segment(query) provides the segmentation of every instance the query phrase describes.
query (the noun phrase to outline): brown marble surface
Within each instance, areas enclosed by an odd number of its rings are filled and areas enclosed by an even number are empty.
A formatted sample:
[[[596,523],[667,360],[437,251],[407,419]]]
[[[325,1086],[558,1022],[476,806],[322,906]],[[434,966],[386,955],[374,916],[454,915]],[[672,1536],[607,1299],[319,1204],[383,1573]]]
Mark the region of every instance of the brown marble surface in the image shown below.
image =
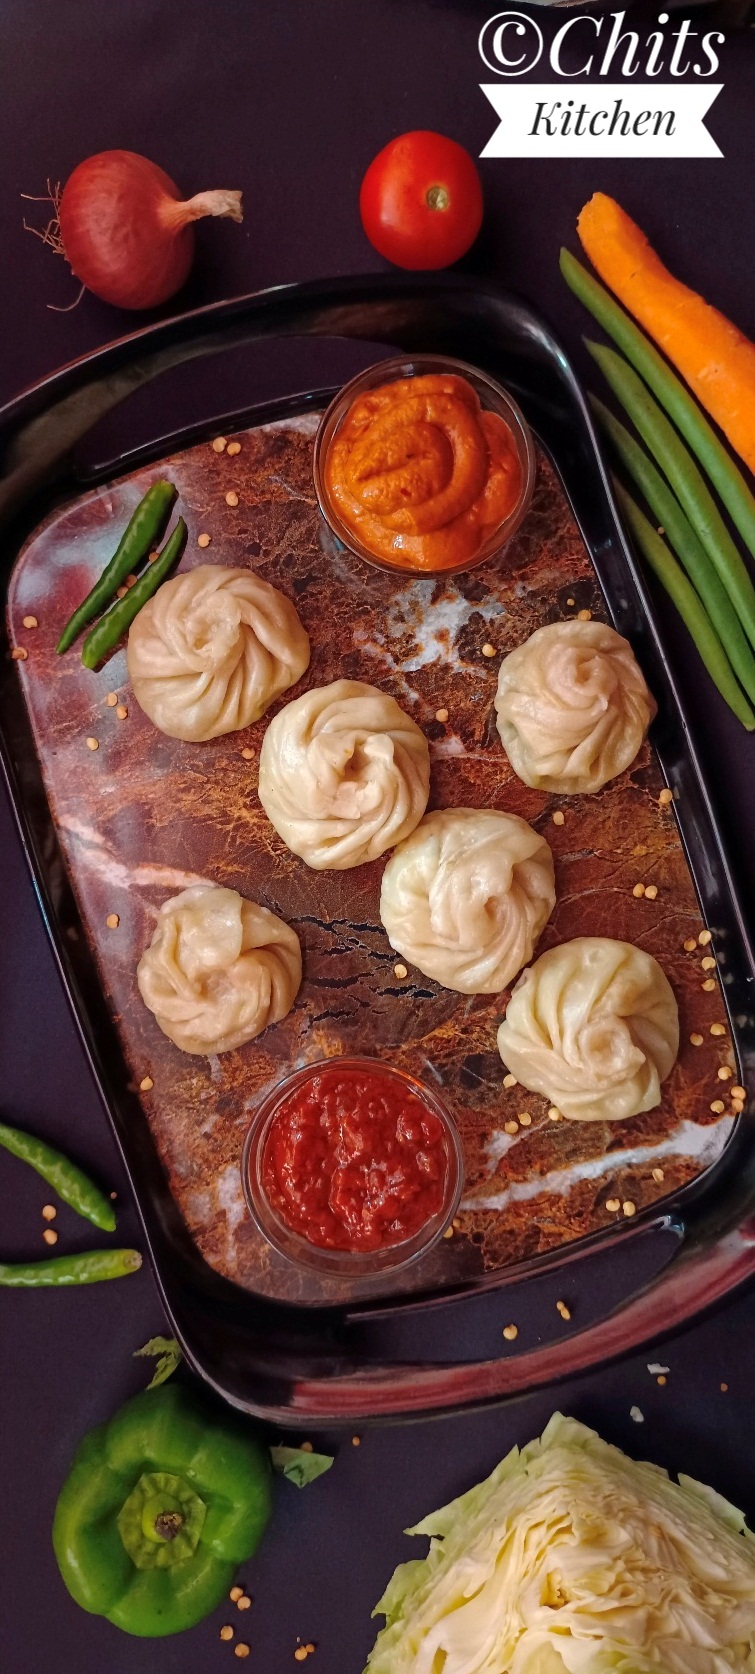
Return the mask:
[[[301,1275],[269,1252],[246,1212],[238,1168],[242,1141],[259,1097],[291,1067],[343,1052],[375,1053],[425,1078],[441,1091],[462,1133],[468,1175],[456,1233],[400,1281],[404,1289],[443,1283],[506,1265],[592,1233],[616,1220],[606,1200],[632,1201],[640,1212],[701,1172],[718,1156],[731,1131],[732,1117],[709,1109],[726,1092],[715,1072],[729,1055],[729,1040],[710,1037],[710,1024],[725,1017],[720,991],[703,992],[702,947],[682,949],[702,924],[672,812],[658,806],[663,777],[647,744],[629,771],[594,797],[565,799],[530,790],[514,777],[496,736],[493,707],[498,661],[536,627],[586,608],[607,615],[590,562],[550,466],[541,458],[533,510],[500,564],[445,582],[386,575],[338,554],[320,525],[311,482],[312,417],[239,433],[243,451],[231,459],[203,444],[80,499],[39,528],[18,558],[8,599],[12,639],[29,653],[18,665],[49,795],[88,936],[123,1041],[124,1078],[154,1082],[141,1096],[173,1193],[199,1248],[213,1267],[252,1290],[315,1301],[342,1292]],[[294,600],[312,641],[312,662],[297,691],[344,675],[384,686],[407,708],[429,736],[432,762],[431,806],[484,805],[514,810],[546,835],[555,855],[558,902],[539,949],[578,934],[606,934],[638,942],[660,960],[679,998],[682,1047],[659,1109],[616,1125],[548,1121],[546,1100],[504,1087],[494,1035],[508,995],[465,999],[412,972],[401,982],[377,913],[382,862],[343,873],[313,873],[284,849],[256,799],[257,757],[266,722],[199,747],[163,737],[139,710],[128,689],[123,649],[96,675],[84,670],[75,651],[58,660],[53,649],[61,625],[111,555],[119,531],[148,483],[163,473],[175,480],[191,537],[182,566],[209,561],[252,566]],[[293,924],[303,943],[305,975],[297,1006],[286,1020],[243,1049],[207,1060],[185,1056],[166,1040],[139,999],[134,971],[162,900],[199,878],[221,881],[262,902]],[[637,881],[658,886],[655,901],[632,896]],[[104,700],[112,690],[129,711],[122,721]],[[511,1135],[503,1127],[524,1111],[533,1119]],[[229,488],[240,495],[235,510],[224,503]],[[207,551],[196,546],[202,530],[212,537]],[[486,641],[496,645],[496,659],[481,655]],[[38,629],[23,628],[26,614],[38,617]]]

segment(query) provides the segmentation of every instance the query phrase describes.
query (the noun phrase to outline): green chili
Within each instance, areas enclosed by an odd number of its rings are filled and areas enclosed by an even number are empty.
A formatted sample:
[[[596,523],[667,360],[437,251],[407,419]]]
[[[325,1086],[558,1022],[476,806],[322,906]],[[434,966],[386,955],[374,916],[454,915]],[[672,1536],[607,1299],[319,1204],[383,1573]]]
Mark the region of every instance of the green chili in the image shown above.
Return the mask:
[[[15,1156],[30,1165],[76,1213],[87,1219],[103,1231],[114,1231],[116,1224],[116,1217],[112,1204],[82,1170],[62,1153],[39,1138],[24,1131],[0,1122],[0,1144]]]
[[[561,273],[573,292],[607,333],[618,345],[664,407],[702,464],[751,553],[755,556],[755,500],[741,472],[693,397],[647,337],[601,283],[595,279],[569,251],[562,249],[560,259]]]
[[[729,706],[748,731],[755,729],[755,716],[733,674],[725,652],[693,587],[659,535],[621,484],[614,480],[615,491],[639,549],[677,608],[714,683]]]
[[[86,668],[94,669],[110,651],[114,649],[145,603],[156,591],[182,553],[186,541],[187,531],[184,519],[180,518],[158,557],[141,576],[124,597],[116,601],[85,638],[81,660]]]
[[[591,396],[591,404],[619,457],[640,490],[699,594],[735,672],[751,700],[755,701],[755,658],[742,631],[736,611],[711,562],[674,495],[652,462],[630,433],[600,401]]]
[[[62,654],[70,647],[86,625],[103,611],[127,576],[137,570],[149,552],[160,539],[167,525],[177,492],[173,484],[167,481],[159,481],[150,487],[134,511],[115,553],[97,582],[66,624],[56,647],[57,654]]]
[[[713,563],[735,607],[748,640],[755,646],[755,590],[746,568],[697,466],[680,438],[636,373],[620,355],[608,348],[588,341],[586,347],[603,372],[612,390],[633,421],[657,462],[662,468]]]
[[[138,1270],[142,1264],[142,1255],[135,1249],[100,1249],[78,1254],[64,1255],[36,1262],[22,1263],[0,1263],[0,1286],[26,1288],[88,1284],[122,1277]]]

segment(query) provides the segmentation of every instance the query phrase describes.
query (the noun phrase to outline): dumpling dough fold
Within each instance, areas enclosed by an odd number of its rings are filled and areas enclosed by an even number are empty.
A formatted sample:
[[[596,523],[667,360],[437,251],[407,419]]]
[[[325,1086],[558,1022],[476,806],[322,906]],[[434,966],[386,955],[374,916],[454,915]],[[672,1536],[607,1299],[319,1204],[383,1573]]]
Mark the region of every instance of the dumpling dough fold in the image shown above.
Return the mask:
[[[215,1054],[239,1047],[285,1016],[292,1007],[301,982],[302,967],[300,944],[295,931],[275,914],[228,888],[210,883],[194,885],[162,904],[153,938],[137,966],[137,980],[142,999],[155,1016],[158,1025],[173,1043],[190,1054]]]
[[[169,736],[192,742],[203,742],[250,725],[261,716],[277,696],[295,683],[307,669],[310,654],[309,639],[290,600],[250,570],[212,565],[200,565],[165,582],[139,612],[130,630],[127,649],[128,672],[136,700],[158,729]]]
[[[496,700],[497,726],[506,753],[517,776],[529,786],[555,793],[570,794],[595,792],[631,765],[657,709],[629,643],[612,628],[600,622],[569,620],[542,626],[504,659],[500,667]]]
[[[315,870],[345,870],[375,859],[410,833],[421,819],[428,801],[430,769],[428,745],[423,733],[392,697],[370,684],[340,679],[327,686],[312,689],[286,705],[268,726],[262,745],[259,772],[259,798],[268,817],[287,847]]]
[[[454,808],[428,814],[389,859],[382,880],[380,915],[392,947],[430,977],[449,989],[468,994],[501,992],[532,955],[534,946],[555,904],[553,856],[548,845],[523,818],[497,810]]]
[[[567,1117],[585,1120],[620,1120],[658,1106],[661,1096],[660,1086],[677,1058],[679,1039],[678,1009],[674,995],[660,964],[645,951],[627,942],[599,937],[576,938],[544,952],[517,982],[498,1032],[498,1048],[504,1064],[526,1089],[543,1094]]]

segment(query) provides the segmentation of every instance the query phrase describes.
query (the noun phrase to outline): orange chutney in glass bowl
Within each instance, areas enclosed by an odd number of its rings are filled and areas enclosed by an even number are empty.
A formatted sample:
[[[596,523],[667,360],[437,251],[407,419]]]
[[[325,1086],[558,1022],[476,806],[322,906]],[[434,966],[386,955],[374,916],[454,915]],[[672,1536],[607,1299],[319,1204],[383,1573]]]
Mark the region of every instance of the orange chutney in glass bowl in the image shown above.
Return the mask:
[[[451,359],[421,356],[412,360],[384,363],[359,376],[340,393],[322,419],[315,446],[315,485],[322,513],[341,544],[380,567],[421,574],[454,573],[491,558],[506,544],[526,513],[534,486],[535,462],[531,435],[514,401],[486,375]]]

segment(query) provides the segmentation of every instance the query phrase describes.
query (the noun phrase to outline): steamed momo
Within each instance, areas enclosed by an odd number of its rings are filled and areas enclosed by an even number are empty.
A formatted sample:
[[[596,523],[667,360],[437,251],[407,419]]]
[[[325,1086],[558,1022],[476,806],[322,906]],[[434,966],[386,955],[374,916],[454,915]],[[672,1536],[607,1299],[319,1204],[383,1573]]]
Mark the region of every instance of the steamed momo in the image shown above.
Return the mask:
[[[468,994],[500,992],[529,959],[555,903],[553,858],[548,844],[521,817],[490,809],[450,809],[428,814],[388,861],[382,880],[380,915],[391,946],[428,976],[449,989]]]
[[[612,1120],[626,1118],[658,1106],[661,1097],[660,1084],[672,1069],[679,1048],[678,1006],[666,976],[654,958],[631,943],[599,937],[583,937],[549,949],[518,979],[498,1034],[498,1048],[504,1063],[526,1089],[543,1094],[567,1117],[586,1120]]]
[[[496,700],[497,726],[506,753],[517,776],[530,787],[566,794],[595,792],[630,765],[635,758],[657,709],[629,643],[610,627],[598,622],[570,620],[543,626],[503,660],[500,668]]]
[[[250,570],[212,565],[200,565],[165,582],[139,612],[130,630],[127,651],[128,672],[136,700],[158,729],[169,736],[199,743],[245,727],[258,719],[276,697],[300,679],[309,664],[309,639],[290,600]]]
[[[428,801],[430,769],[428,744],[421,730],[392,697],[372,685],[340,679],[328,686],[312,689],[285,706],[268,726],[262,745],[259,770],[259,797],[267,816],[287,847],[315,870],[343,870],[375,859],[410,833],[420,821]]]
[[[185,1052],[193,1054],[215,1054],[239,1047],[285,1016],[292,1007],[301,982],[301,951],[297,934],[275,914],[228,888],[209,883],[190,887],[161,905],[154,934],[136,969],[140,994],[166,1036]]]

